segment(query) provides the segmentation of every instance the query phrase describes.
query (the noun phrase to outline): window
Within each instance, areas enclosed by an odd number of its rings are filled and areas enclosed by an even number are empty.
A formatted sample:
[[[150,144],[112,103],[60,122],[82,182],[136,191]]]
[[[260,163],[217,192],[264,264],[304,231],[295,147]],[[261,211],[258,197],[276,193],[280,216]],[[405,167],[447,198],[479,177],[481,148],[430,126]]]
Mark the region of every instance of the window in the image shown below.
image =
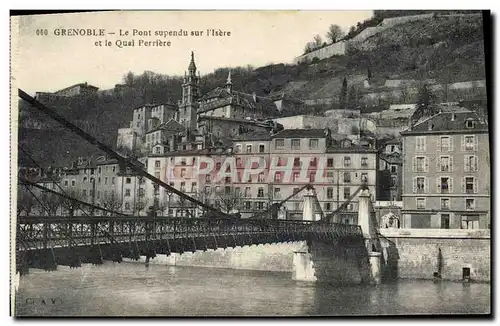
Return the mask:
[[[333,172],[327,172],[326,175],[327,179],[333,179]]]
[[[231,192],[231,187],[229,186],[225,186],[224,191],[225,195],[229,195]]]
[[[475,136],[473,135],[468,135],[464,136],[464,149],[467,151],[474,151],[475,149]]]
[[[256,208],[259,210],[263,210],[264,208],[264,203],[262,202],[256,202]]]
[[[450,149],[450,137],[446,136],[442,136],[441,138],[440,136],[440,150],[443,151],[449,151]]]
[[[246,187],[245,189],[245,193],[244,196],[247,197],[251,197],[251,189],[250,187]]]
[[[76,183],[75,184],[75,180],[72,180],[71,182],[71,186],[74,187]]]
[[[324,206],[326,211],[331,211],[332,205],[331,207],[331,203],[325,203],[325,205]]]
[[[451,158],[448,156],[441,156],[439,162],[440,166],[439,170],[442,172],[447,172],[451,171]]]
[[[317,166],[317,158],[315,157],[313,158],[312,158],[310,166],[315,167]]]
[[[68,186],[68,180],[65,180],[64,182],[64,186]]]
[[[465,206],[466,210],[474,210],[475,208],[475,200],[473,199],[468,198],[466,199],[465,200]]]
[[[245,201],[244,204],[244,209],[249,210],[251,209],[251,202],[247,201]]]
[[[345,156],[344,159],[344,167],[349,167],[351,165],[351,161],[349,156]]]
[[[126,188],[128,189],[125,189],[125,197],[128,197],[132,194],[131,193],[130,189]]]
[[[242,148],[242,145],[240,144],[236,144],[235,149],[235,153],[240,153]]]
[[[424,198],[418,198],[416,199],[417,209],[425,209],[426,207],[426,199]]]
[[[160,177],[160,172],[156,172],[155,171],[154,176],[159,179]],[[183,176],[182,171],[181,172],[181,176]]]
[[[425,172],[426,170],[426,158],[424,157],[417,157],[415,158],[416,164],[416,172]]]
[[[362,157],[361,160],[361,166],[364,167],[368,167],[368,158],[366,157]]]
[[[425,193],[425,178],[423,177],[417,177],[416,180],[416,192],[419,193]]]
[[[274,188],[274,198],[278,198],[277,199],[281,198],[280,188]]]
[[[450,218],[449,214],[441,214],[441,229],[449,229],[450,227]]]
[[[87,177],[84,177],[83,180],[84,184],[87,180]]]
[[[205,182],[207,183],[211,183],[211,175],[206,175],[205,178]]]
[[[96,197],[99,199],[100,197],[100,192],[98,189]],[[130,190],[129,189],[129,191],[130,191]]]
[[[197,183],[195,182],[194,181],[191,185],[191,192],[196,192],[197,190]]]
[[[317,149],[319,146],[319,140],[317,139],[310,139],[309,142],[309,148],[312,149]]]
[[[332,187],[328,187],[327,190],[327,197],[328,199],[332,199],[333,197],[333,189]]]
[[[444,210],[449,210],[450,208],[450,199],[448,198],[441,198],[441,209]]]
[[[275,141],[275,145],[276,149],[283,149],[284,147],[284,139],[276,139]]]
[[[479,216],[475,215],[462,215],[462,219],[461,228],[464,229],[478,229],[479,227]]]
[[[105,177],[104,180],[104,184],[107,185],[108,181],[108,177]]]
[[[351,174],[348,172],[344,172],[343,177],[344,183],[350,183],[351,181]]]
[[[425,136],[420,136],[416,138],[416,151],[423,152],[427,149],[426,148]]]
[[[125,204],[125,208],[126,210],[130,210],[130,203],[126,202]]]
[[[391,187],[396,187],[397,185],[397,177],[395,176],[391,176]]]
[[[292,150],[299,150],[300,148],[300,139],[292,139],[291,142],[291,146]]]
[[[293,182],[296,182],[299,178],[299,172],[293,172]]]
[[[259,153],[264,153],[265,152],[265,148],[264,144],[260,144],[259,147]]]
[[[219,195],[221,194],[221,187],[220,186],[216,186],[215,189],[215,193]]]
[[[470,129],[475,127],[473,126],[475,125],[473,120],[467,120],[466,123],[466,128]]]
[[[262,172],[258,174],[258,182],[265,182],[265,176],[263,172]]]
[[[300,202],[294,202],[294,211],[299,211],[300,209]]]
[[[333,163],[333,158],[328,158],[327,161],[327,167],[333,167],[334,163],[333,165],[334,161]]]
[[[211,187],[209,186],[205,186],[204,188],[204,192],[206,195],[210,195],[211,193]]]
[[[226,184],[231,183],[231,177],[225,177],[225,182]]]
[[[180,191],[185,192],[186,191],[185,186],[185,182],[181,182],[180,185]]]
[[[349,187],[345,187],[344,190],[344,198],[345,200],[349,199],[351,194],[350,193],[350,189]]]
[[[440,193],[444,193],[443,194],[451,192],[450,182],[450,178],[448,177],[441,177],[440,180],[440,189],[441,189]]]
[[[155,160],[155,168],[160,168],[160,160]]]
[[[112,172],[115,173],[116,172],[116,168],[114,165],[112,168]]]
[[[144,197],[145,193],[145,189],[141,188],[139,188],[138,195],[139,193],[139,197]]]
[[[478,163],[477,165],[478,160],[477,156],[471,155],[466,155],[464,161],[465,171],[468,172],[474,172],[478,170]]]
[[[131,178],[127,177],[126,180],[127,181],[124,183],[129,184],[131,183]]]
[[[264,188],[260,188],[262,187],[258,188],[258,192],[257,197],[264,197]]]
[[[313,172],[314,173],[310,173],[309,177],[309,181],[310,183],[314,183],[315,181],[315,173]]]
[[[475,193],[475,182],[474,177],[465,177],[465,193],[470,194]]]
[[[293,188],[293,194],[295,194],[299,192],[299,188]]]
[[[83,197],[87,197],[87,190],[85,189],[82,190],[82,195]]]
[[[246,153],[251,153],[252,151],[252,145],[246,145]]]
[[[363,183],[367,183],[368,181],[368,173],[361,173],[361,182]]]
[[[276,172],[274,176],[274,180],[276,183],[280,183],[282,179],[281,178],[281,174],[280,172]]]
[[[98,168],[98,173],[101,173],[101,167]]]
[[[98,182],[100,185],[101,181],[101,177],[98,177]]]
[[[215,167],[217,171],[220,170],[221,166],[221,163],[219,162],[217,162]]]
[[[397,166],[395,165],[391,165],[390,167],[391,173],[396,173],[397,171]]]

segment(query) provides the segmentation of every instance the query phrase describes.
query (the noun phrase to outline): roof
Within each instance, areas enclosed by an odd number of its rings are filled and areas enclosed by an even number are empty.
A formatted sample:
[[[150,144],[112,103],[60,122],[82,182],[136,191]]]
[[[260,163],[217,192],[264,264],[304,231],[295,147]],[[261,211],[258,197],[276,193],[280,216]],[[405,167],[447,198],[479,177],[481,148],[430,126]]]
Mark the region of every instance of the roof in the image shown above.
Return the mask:
[[[273,138],[325,138],[326,136],[326,130],[324,129],[285,129],[273,135]]]
[[[159,125],[155,128],[151,130],[146,133],[147,134],[160,130],[170,131],[169,132],[169,134],[171,134],[184,131],[185,127],[180,124],[180,123],[173,119],[171,119]]]
[[[401,143],[399,139],[398,138],[394,138],[389,140],[388,140],[383,144],[386,145],[395,144],[399,144]]]
[[[53,93],[55,93],[56,94],[63,91],[79,86],[87,87],[88,88],[99,89],[98,87],[91,85],[86,82],[84,83],[78,83],[67,87],[59,90]]]
[[[408,130],[401,132],[402,135],[436,133],[444,132],[469,133],[481,133],[488,132],[488,125],[480,118],[476,112],[466,111],[461,112],[441,112],[430,117],[418,123]],[[466,121],[468,120],[475,121],[473,128],[466,128]],[[452,117],[454,114],[454,120]]]
[[[400,154],[396,152],[395,153],[387,154],[381,153],[379,154],[379,158],[391,164],[402,164],[402,158]]]
[[[254,94],[250,94],[232,90],[230,93],[225,87],[216,87],[216,88],[203,95],[200,99],[201,102],[210,99],[216,98],[220,100],[202,104],[198,112],[201,113],[212,110],[224,105],[231,103],[235,105],[239,105],[253,111],[258,111],[273,115],[278,115],[279,112],[273,100],[266,97],[256,96],[254,101]]]
[[[237,141],[259,141],[257,140],[268,141],[272,139],[272,135],[268,132],[249,132],[234,137],[232,140]]]
[[[246,124],[257,125],[261,127],[267,127],[266,125],[267,121],[261,121],[242,119],[230,118],[213,116],[201,115],[199,117],[198,115],[198,120],[217,120],[222,121],[233,122],[239,124]],[[273,128],[273,124],[269,124],[269,129]]]
[[[173,103],[169,102],[165,102],[165,103],[154,104],[148,103],[137,106],[132,109],[134,110],[145,107],[149,108],[163,106],[161,105],[171,106],[177,108],[177,105]]]
[[[187,156],[209,155],[224,155],[228,153],[228,149],[210,149],[207,148],[203,149],[195,149],[185,150],[175,151],[159,154],[150,154],[149,157],[166,157]]]

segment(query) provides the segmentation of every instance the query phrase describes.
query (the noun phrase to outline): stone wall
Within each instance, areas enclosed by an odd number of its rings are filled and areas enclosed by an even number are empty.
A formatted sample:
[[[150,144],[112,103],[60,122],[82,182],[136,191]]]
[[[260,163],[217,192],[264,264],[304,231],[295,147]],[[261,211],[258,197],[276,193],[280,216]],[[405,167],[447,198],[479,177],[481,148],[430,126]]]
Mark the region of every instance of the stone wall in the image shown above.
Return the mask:
[[[470,268],[470,278],[475,281],[490,281],[490,255],[491,243],[489,230],[477,230],[419,229],[380,229],[382,236],[381,244],[384,249],[384,258],[392,261],[392,268],[399,278],[416,279],[433,279],[433,273],[441,271],[442,278],[448,280],[462,280],[463,268]],[[387,266],[388,270],[391,266]]]
[[[314,58],[318,58],[320,60],[331,57],[337,55],[344,55],[346,51],[346,45],[344,41],[340,41],[330,45],[316,50],[298,57],[294,59],[295,64],[305,61],[310,63]]]
[[[292,272],[293,268],[293,253],[296,251],[306,250],[306,246],[305,242],[290,242],[283,243],[247,246],[232,248],[202,251],[198,251],[194,253],[183,253],[182,255],[174,253],[169,256],[159,255],[155,258],[151,260],[151,264],[163,264],[175,266],[206,267],[218,268],[239,269],[267,271],[286,272]],[[145,261],[143,256],[140,261]]]

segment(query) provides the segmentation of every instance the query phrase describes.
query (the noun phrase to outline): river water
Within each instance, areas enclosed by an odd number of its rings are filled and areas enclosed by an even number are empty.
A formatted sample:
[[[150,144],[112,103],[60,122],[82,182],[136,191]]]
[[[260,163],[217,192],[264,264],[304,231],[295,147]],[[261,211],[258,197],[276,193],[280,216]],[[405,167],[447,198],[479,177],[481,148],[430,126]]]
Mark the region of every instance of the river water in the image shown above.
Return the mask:
[[[142,263],[106,263],[99,266],[86,265],[77,269],[61,266],[54,273],[31,269],[29,274],[22,277],[16,299],[16,316],[305,316],[429,314],[445,314],[490,313],[490,284],[466,284],[450,282],[435,283],[421,280],[404,281],[376,286],[366,285],[339,287],[292,281],[291,273],[151,265],[147,268]]]

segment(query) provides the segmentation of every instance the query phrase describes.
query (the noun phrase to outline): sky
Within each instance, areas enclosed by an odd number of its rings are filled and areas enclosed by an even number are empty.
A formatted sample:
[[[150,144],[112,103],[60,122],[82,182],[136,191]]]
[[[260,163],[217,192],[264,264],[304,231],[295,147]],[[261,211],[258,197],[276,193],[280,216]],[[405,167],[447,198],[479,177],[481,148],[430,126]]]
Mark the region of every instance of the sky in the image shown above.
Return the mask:
[[[202,75],[213,72],[217,68],[253,65],[257,67],[272,63],[290,63],[303,52],[304,47],[317,33],[325,40],[329,25],[338,24],[347,32],[349,27],[372,16],[372,11],[175,11],[168,12],[151,11],[125,11],[40,15],[15,17],[12,21],[12,54],[11,59],[13,83],[31,95],[37,91],[52,92],[77,83],[86,82],[102,89],[108,89],[121,82],[124,75],[130,71],[139,74],[146,70],[169,75],[183,75],[189,63],[191,50],[195,52],[196,65]],[[104,36],[68,36],[54,35],[61,29],[104,29]],[[158,37],[154,35],[156,31],[181,31],[203,31],[203,36],[174,37]],[[170,46],[156,47],[145,47],[138,44],[141,39],[145,41],[171,41]],[[229,32],[231,36],[206,36],[207,28]],[[117,47],[116,40],[124,42],[134,41],[134,46]],[[151,36],[132,35],[134,29],[138,31],[151,31]],[[111,46],[104,46],[105,41],[111,42]],[[128,31],[129,35],[119,35],[121,29],[123,34]],[[95,45],[100,41],[102,46]]]

